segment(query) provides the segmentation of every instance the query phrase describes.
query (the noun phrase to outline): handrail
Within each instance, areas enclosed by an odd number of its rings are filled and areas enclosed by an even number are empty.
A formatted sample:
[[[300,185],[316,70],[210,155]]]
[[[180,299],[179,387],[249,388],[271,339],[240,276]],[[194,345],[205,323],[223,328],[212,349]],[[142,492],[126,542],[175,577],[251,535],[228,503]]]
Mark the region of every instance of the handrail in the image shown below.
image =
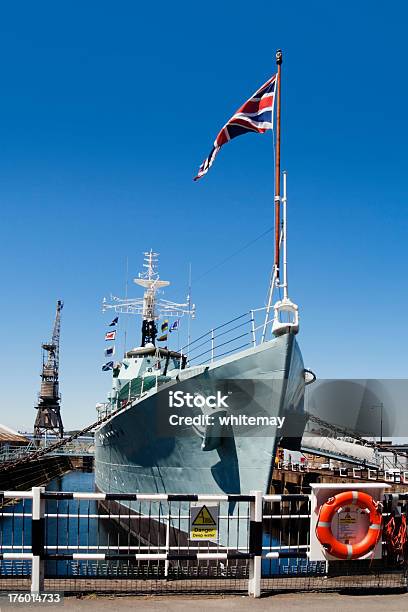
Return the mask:
[[[220,338],[222,336],[226,335],[252,322],[252,319],[249,319],[249,320],[223,332],[216,337]],[[207,341],[204,341],[204,342],[195,347],[194,347],[192,351],[196,350],[202,346],[206,345]],[[215,330],[210,330],[209,334],[210,333],[211,333]],[[238,339],[241,336],[237,336],[235,339]],[[198,357],[197,356],[192,358],[194,359]],[[233,341],[234,339],[232,339],[229,341]],[[214,347],[214,349],[216,348],[218,347]],[[218,345],[221,346],[223,345]]]
[[[238,340],[243,337],[249,335],[250,332],[245,332],[245,333],[235,337],[232,339],[226,342],[220,344],[216,346],[212,347],[196,356],[191,358],[191,361],[199,358],[206,354],[211,353],[217,349],[222,347],[235,341]],[[239,347],[232,349],[231,353],[233,350],[238,350]],[[217,355],[218,358],[222,355]],[[214,356],[215,358],[215,353]]]
[[[192,351],[194,351],[200,348],[201,347],[206,345],[208,341],[208,339],[206,340],[192,349]]]
[[[256,314],[266,310],[266,307],[260,307],[245,312],[209,330],[192,341],[177,350],[184,356],[180,361],[179,368],[183,370],[182,365],[187,358],[187,367],[193,367],[200,366],[206,363],[213,363],[215,359],[231,354],[251,345],[255,348],[261,340],[260,335],[258,332],[264,325],[256,325]],[[104,419],[117,410],[113,407],[109,410],[109,405],[99,408],[98,414],[100,423],[102,414]],[[129,385],[129,395],[127,404],[141,395],[131,396],[131,390]],[[243,344],[239,341],[249,336],[250,341]],[[229,345],[231,348],[220,353],[220,349]],[[248,330],[241,333],[233,333],[244,329],[246,326]],[[224,342],[219,342],[222,337]],[[127,407],[122,404],[121,408]]]
[[[229,321],[214,328],[212,329],[215,331],[222,328],[231,323],[242,318],[247,315],[250,314],[250,311],[248,311],[243,314],[239,316],[234,318]]]
[[[217,354],[217,358],[227,355],[231,353],[247,346],[252,345],[250,344],[252,343],[248,342],[244,344],[239,346],[240,347],[235,347],[235,348],[225,352],[218,355]],[[199,364],[196,365],[202,365],[207,362],[203,362]]]
[[[214,347],[215,349],[217,348],[221,348],[221,347],[226,345],[247,335],[251,332],[246,332],[242,334],[241,334],[233,339],[229,340]]]
[[[251,319],[249,319],[249,320],[236,326],[226,331],[225,331],[218,335],[218,337],[220,337],[238,329],[241,327],[245,326],[247,323],[251,322]]]
[[[185,349],[189,365],[193,366],[198,365],[202,365],[206,362],[197,362],[207,356],[209,363],[220,357],[229,354],[244,348],[248,344],[241,344],[221,353],[217,352],[222,347],[232,344],[249,335],[252,341],[248,343],[255,347],[261,340],[258,331],[264,328],[264,323],[256,324],[256,314],[266,310],[266,307],[260,307],[246,312],[227,321],[211,329],[194,340],[178,350],[182,353]],[[241,334],[233,335],[236,331],[246,327],[247,325],[249,330]],[[219,339],[226,336],[228,338],[220,344]],[[268,324],[273,322],[272,318]]]
[[[185,349],[190,347],[196,342],[197,342],[203,338],[210,335],[214,332],[244,317],[251,314],[251,311],[248,311],[244,313],[218,326],[211,329],[207,332],[206,332],[194,340],[185,345],[180,348],[180,352],[181,352]]]

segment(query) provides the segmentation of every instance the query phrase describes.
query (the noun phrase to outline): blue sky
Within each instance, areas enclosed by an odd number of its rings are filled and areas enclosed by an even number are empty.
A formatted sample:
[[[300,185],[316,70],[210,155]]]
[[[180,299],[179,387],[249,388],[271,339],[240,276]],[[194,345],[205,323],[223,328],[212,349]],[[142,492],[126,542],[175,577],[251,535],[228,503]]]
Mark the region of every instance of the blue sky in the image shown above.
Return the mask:
[[[284,53],[282,101],[282,165],[289,171],[290,293],[301,309],[301,330],[299,337],[306,363],[321,377],[406,377],[407,366],[407,191],[406,174],[408,153],[406,3],[352,2],[312,2],[261,2],[249,13],[248,3],[233,1],[199,3],[73,2],[21,2],[2,5],[0,22],[1,84],[0,107],[0,174],[2,290],[1,311],[3,347],[1,354],[2,390],[0,421],[15,427],[32,426],[41,362],[40,342],[49,337],[57,298],[64,299],[61,357],[61,385],[65,426],[84,426],[95,417],[94,405],[105,398],[110,376],[101,372],[106,317],[99,308],[104,294],[124,292],[126,257],[132,277],[141,269],[142,252],[152,247],[160,253],[160,276],[173,281],[165,297],[178,300],[185,296],[189,261],[193,271],[193,296],[199,310],[192,335],[264,302],[273,251],[270,233],[208,275],[204,273],[260,234],[273,224],[272,135],[246,135],[223,148],[209,174],[196,185],[191,180],[220,128],[238,106],[275,71],[274,52],[280,46]],[[132,323],[134,344],[139,343],[139,320]]]

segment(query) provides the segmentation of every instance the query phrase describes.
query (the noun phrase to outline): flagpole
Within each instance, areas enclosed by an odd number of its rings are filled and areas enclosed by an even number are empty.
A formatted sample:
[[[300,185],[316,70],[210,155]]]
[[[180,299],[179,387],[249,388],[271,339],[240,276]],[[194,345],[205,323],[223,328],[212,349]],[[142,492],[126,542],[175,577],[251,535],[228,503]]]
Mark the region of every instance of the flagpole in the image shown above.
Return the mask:
[[[280,166],[281,129],[281,74],[282,54],[282,50],[277,50],[276,54],[277,74],[276,105],[276,136],[275,159],[275,196],[274,200],[275,208],[275,274],[276,282],[279,282],[280,270],[279,271],[280,263],[280,173],[281,175]]]
[[[275,194],[274,198],[275,214],[275,252],[273,270],[272,270],[268,296],[268,302],[265,313],[265,317],[261,339],[261,343],[265,341],[270,312],[272,304],[272,300],[275,286],[279,284],[280,270],[280,245],[281,241],[280,220],[280,154],[281,134],[280,130],[281,116],[281,74],[282,52],[279,48],[276,53],[277,75],[275,95],[276,111],[276,128],[275,132],[276,136],[275,149]]]

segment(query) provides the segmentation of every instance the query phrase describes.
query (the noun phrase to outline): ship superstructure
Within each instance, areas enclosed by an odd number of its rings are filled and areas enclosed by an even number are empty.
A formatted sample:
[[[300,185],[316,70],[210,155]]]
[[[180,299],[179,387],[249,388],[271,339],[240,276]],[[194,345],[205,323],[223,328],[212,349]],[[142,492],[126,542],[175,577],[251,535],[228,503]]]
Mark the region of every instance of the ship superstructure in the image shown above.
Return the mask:
[[[113,386],[107,404],[99,405],[99,412],[113,411],[123,407],[144,394],[153,387],[157,387],[164,382],[170,379],[170,373],[185,367],[187,356],[179,352],[170,350],[165,346],[157,346],[158,329],[157,324],[160,319],[165,321],[169,317],[177,317],[178,322],[182,316],[195,317],[195,305],[190,303],[190,297],[183,303],[177,303],[159,297],[158,293],[165,287],[170,285],[169,281],[161,280],[157,271],[158,253],[151,251],[144,253],[144,272],[134,279],[134,283],[144,288],[144,294],[142,298],[120,298],[112,295],[110,300],[103,299],[103,311],[111,310],[121,314],[131,314],[141,316],[142,321],[140,346],[126,351],[122,360],[114,364],[113,371]]]

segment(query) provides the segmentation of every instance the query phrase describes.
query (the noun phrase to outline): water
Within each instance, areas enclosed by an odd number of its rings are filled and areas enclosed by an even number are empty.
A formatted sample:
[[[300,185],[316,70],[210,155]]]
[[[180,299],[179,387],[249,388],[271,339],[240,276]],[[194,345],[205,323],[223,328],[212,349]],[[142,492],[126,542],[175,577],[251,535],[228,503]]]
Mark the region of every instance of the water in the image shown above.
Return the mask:
[[[56,492],[62,491],[69,492],[95,492],[94,484],[95,480],[94,476],[94,472],[84,472],[79,470],[75,470],[54,479],[46,486],[46,490]]]
[[[48,552],[53,553],[87,552],[91,553],[104,552],[109,548],[119,551],[123,547],[134,545],[134,540],[111,520],[92,519],[92,515],[100,516],[100,510],[96,501],[90,500],[46,500],[46,514],[59,514],[58,518],[54,517],[46,519],[45,543],[52,548]],[[31,517],[23,515],[31,514],[32,500],[22,500],[12,506],[7,506],[3,511],[9,515],[0,520],[0,550],[11,552],[31,551]],[[72,471],[51,481],[46,487],[47,491],[62,492],[94,492],[94,472]],[[97,563],[88,561],[46,561],[46,576],[91,575],[99,571]],[[0,561],[0,575],[29,575],[31,571],[31,561]]]

